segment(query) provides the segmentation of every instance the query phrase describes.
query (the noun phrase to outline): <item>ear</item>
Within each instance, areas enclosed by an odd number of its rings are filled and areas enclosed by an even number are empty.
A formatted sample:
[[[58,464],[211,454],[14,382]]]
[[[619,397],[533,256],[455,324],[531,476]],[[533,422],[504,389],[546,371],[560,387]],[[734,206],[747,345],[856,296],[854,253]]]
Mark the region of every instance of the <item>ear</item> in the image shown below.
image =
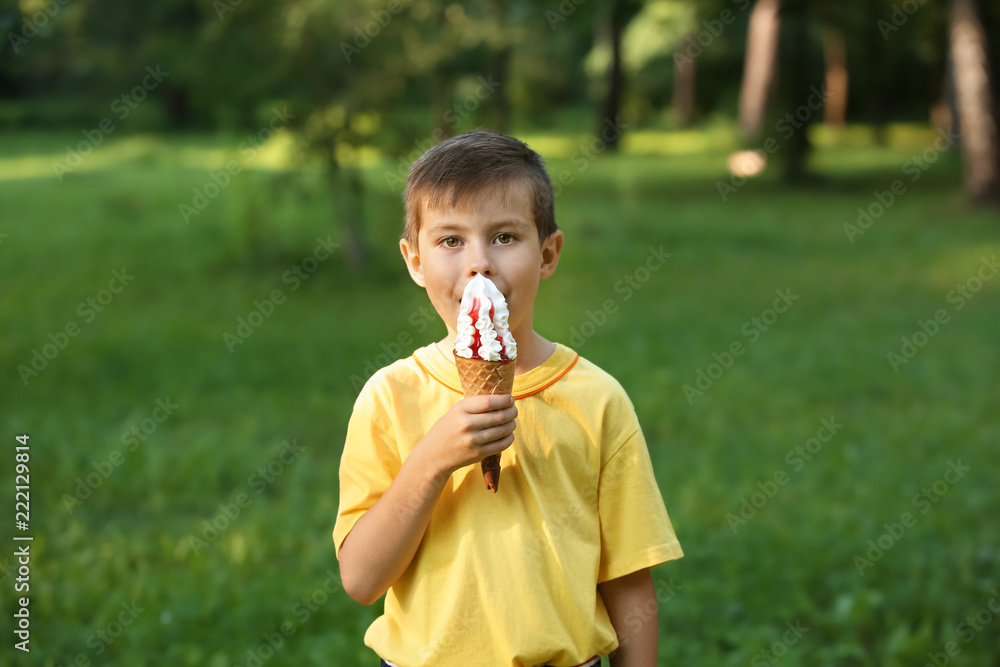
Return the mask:
[[[408,270],[413,281],[421,287],[425,287],[422,265],[416,242],[411,245],[406,239],[400,239],[400,250]]]
[[[561,253],[563,242],[563,231],[557,230],[548,236],[542,244],[541,253],[540,280],[543,280],[551,276],[555,271],[557,267]]]

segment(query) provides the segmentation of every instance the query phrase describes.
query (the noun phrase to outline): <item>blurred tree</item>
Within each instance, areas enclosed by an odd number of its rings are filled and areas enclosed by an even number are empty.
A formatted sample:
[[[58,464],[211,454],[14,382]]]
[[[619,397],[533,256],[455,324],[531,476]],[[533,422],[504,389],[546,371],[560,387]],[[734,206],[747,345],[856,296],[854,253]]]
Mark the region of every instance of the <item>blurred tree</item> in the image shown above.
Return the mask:
[[[686,0],[649,0],[624,29],[622,40],[622,64],[629,82],[629,89],[625,94],[625,112],[631,121],[642,122],[655,106],[670,104],[675,123],[684,128],[694,121],[696,101],[695,85],[698,59],[706,49],[698,42],[697,23],[698,9],[694,2]],[[710,37],[714,41],[727,26],[716,18],[713,32],[707,31],[701,36],[703,41]]]
[[[364,231],[364,190],[361,172],[364,145],[394,142],[396,136],[392,130],[382,131],[380,111],[397,103],[405,89],[403,77],[407,71],[399,34],[404,22],[396,19],[402,8],[394,2],[395,11],[358,2],[330,3],[307,0],[290,0],[281,4],[251,0],[213,0],[214,11],[202,25],[200,45],[204,72],[197,76],[200,92],[212,82],[223,94],[207,92],[198,97],[206,104],[214,104],[214,112],[221,122],[257,128],[266,127],[273,112],[279,108],[286,118],[284,127],[295,135],[305,160],[319,162],[325,173],[346,259],[356,268],[365,265],[368,255]]]
[[[845,124],[849,88],[845,39],[843,30],[836,26],[826,26],[823,32],[823,45],[826,74],[825,79],[825,88],[826,98],[824,122],[828,125],[835,128],[842,128]]]
[[[695,93],[695,86],[697,66],[697,59],[674,58],[674,81],[672,95],[672,105],[675,112],[678,127],[683,129],[691,126],[694,119]],[[685,41],[694,39],[694,33],[692,32],[686,36]]]
[[[786,182],[795,183],[805,180],[807,173],[807,161],[812,148],[809,131],[824,103],[822,92],[817,84],[822,79],[823,67],[813,55],[823,55],[814,46],[820,39],[812,39],[813,28],[820,29],[812,10],[813,0],[784,0],[781,20],[785,27],[780,38],[781,48],[781,70],[786,76],[785,84],[782,88],[784,116],[784,127],[785,137],[784,148],[780,154],[784,161],[784,178]]]
[[[997,128],[990,79],[986,34],[974,0],[953,0],[950,33],[953,58],[957,104],[965,169],[965,188],[970,200],[975,203],[1000,203],[1000,152],[998,148]]]
[[[865,4],[865,25],[862,29],[865,45],[863,60],[867,68],[866,85],[867,116],[873,128],[876,143],[883,146],[887,144],[886,129],[889,120],[891,89],[890,83],[893,75],[893,62],[889,55],[889,50],[885,35],[878,29],[878,23],[882,18],[882,9],[886,3],[872,1]]]
[[[620,117],[625,83],[622,50],[622,35],[629,22],[642,7],[640,0],[603,0],[595,28],[595,44],[605,43],[610,51],[610,59],[606,73],[606,81],[603,99],[600,108],[595,135],[605,143],[608,150],[617,152],[621,131],[612,132],[609,139],[606,132],[609,121],[618,127],[617,119]]]
[[[1000,0],[983,0],[976,20],[954,18],[973,0],[908,4],[893,0],[846,0],[840,4],[791,0],[569,0],[540,6],[530,0],[412,0],[165,0],[149,5],[110,0],[44,5],[36,0],[0,0],[0,23],[8,33],[0,60],[0,122],[90,124],[108,113],[109,103],[134,86],[144,67],[161,63],[169,74],[127,129],[208,127],[235,130],[264,127],[274,109],[287,107],[295,117],[288,125],[306,154],[324,165],[348,258],[359,266],[365,261],[363,169],[385,156],[400,167],[385,177],[391,189],[401,190],[406,167],[418,153],[447,136],[479,125],[507,132],[514,121],[540,128],[591,123],[595,109],[601,122],[619,115],[633,125],[656,120],[656,110],[670,105],[681,127],[710,112],[738,115],[744,141],[756,143],[768,119],[769,97],[781,94],[780,115],[801,106],[812,85],[826,81],[828,123],[873,122],[878,129],[895,120],[924,120],[927,108],[936,103],[935,122],[943,123],[942,89],[946,91],[949,24],[954,41],[960,112],[950,115],[963,123],[970,193],[996,190],[995,125],[989,92],[990,35],[1000,27]],[[804,175],[809,133],[800,127],[784,141],[777,159],[786,161],[786,176]],[[59,10],[37,27],[24,24],[50,6]]]
[[[761,132],[768,101],[775,79],[779,39],[781,0],[757,0],[751,14],[748,33],[739,108],[739,123],[744,139],[748,141],[756,140]]]

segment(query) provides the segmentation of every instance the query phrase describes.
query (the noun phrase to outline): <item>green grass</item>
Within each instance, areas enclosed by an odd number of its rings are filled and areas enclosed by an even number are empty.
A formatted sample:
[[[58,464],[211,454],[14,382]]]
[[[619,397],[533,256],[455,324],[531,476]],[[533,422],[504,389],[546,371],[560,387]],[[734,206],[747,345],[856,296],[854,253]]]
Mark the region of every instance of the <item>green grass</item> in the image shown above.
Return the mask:
[[[807,188],[788,192],[770,171],[722,201],[715,182],[725,179],[726,137],[685,135],[685,141],[632,142],[625,154],[582,163],[571,155],[587,138],[526,136],[550,147],[550,172],[571,177],[557,200],[557,219],[567,235],[563,261],[538,298],[536,330],[567,343],[576,329],[591,333],[578,350],[619,378],[632,397],[647,436],[659,483],[687,557],[656,569],[656,579],[681,587],[661,608],[661,665],[920,665],[955,641],[954,665],[990,665],[1000,653],[1000,618],[970,636],[958,624],[986,607],[998,582],[1000,496],[989,476],[997,462],[997,302],[1000,280],[990,280],[958,311],[947,295],[1000,249],[996,213],[971,211],[962,204],[959,155],[947,152],[852,245],[842,228],[903,174],[903,163],[932,143],[931,130],[898,127],[889,148],[872,148],[863,129],[821,139],[814,160],[820,178]],[[266,665],[375,664],[361,637],[380,607],[362,608],[341,592],[320,593],[336,563],[330,536],[337,507],[337,468],[356,381],[405,333],[419,346],[443,335],[444,325],[421,319],[428,302],[398,260],[399,193],[387,187],[381,165],[366,171],[371,264],[359,274],[335,254],[295,289],[281,277],[315,250],[317,236],[340,238],[322,180],[315,172],[247,170],[186,225],[178,211],[241,137],[112,137],[60,184],[49,167],[79,133],[0,135],[0,269],[6,292],[1,301],[3,486],[12,497],[14,435],[31,434],[32,644],[23,664],[64,665],[82,655],[93,664],[240,665],[287,622],[281,647]],[[277,288],[286,300],[231,354],[223,337]],[[950,320],[896,373],[886,358],[941,308]],[[72,320],[81,331],[25,386],[17,370]],[[862,576],[854,560],[907,511],[915,521]],[[124,267],[135,278],[87,323],[78,309]],[[732,515],[780,470],[788,481],[734,533]],[[959,459],[971,468],[929,506],[913,500]],[[745,332],[786,288],[799,298],[752,342]],[[799,470],[793,457],[828,417],[843,426]],[[133,449],[122,441],[167,398],[178,407]],[[673,255],[636,290],[615,289],[660,247]],[[81,504],[65,507],[80,480],[114,459],[121,462]],[[109,645],[98,637],[134,599],[143,610]],[[278,458],[286,439],[305,449],[267,482],[255,472]],[[745,349],[720,376],[710,365],[736,341]],[[702,370],[718,376],[700,397],[684,395]],[[600,328],[583,324],[610,298],[617,309]],[[11,618],[14,570],[9,570],[0,600],[3,615]],[[809,628],[794,644],[780,645],[788,622]],[[228,524],[215,538],[204,521]],[[12,546],[9,519],[0,540]]]

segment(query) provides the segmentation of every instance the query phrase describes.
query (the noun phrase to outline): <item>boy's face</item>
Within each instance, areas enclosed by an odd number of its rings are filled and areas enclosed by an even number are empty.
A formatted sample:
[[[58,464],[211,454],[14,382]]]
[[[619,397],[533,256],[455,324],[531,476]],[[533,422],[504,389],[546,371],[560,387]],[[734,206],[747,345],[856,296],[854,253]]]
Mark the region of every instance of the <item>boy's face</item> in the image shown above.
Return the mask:
[[[557,231],[540,244],[534,220],[529,188],[523,184],[508,191],[507,206],[503,205],[499,197],[478,197],[462,208],[422,209],[416,247],[403,239],[399,244],[413,281],[426,289],[433,306],[448,328],[449,336],[453,339],[460,304],[466,284],[478,273],[494,282],[507,301],[509,310],[509,328],[516,341],[528,341],[532,331],[533,306],[539,282],[552,274],[557,266],[562,242],[562,231]]]

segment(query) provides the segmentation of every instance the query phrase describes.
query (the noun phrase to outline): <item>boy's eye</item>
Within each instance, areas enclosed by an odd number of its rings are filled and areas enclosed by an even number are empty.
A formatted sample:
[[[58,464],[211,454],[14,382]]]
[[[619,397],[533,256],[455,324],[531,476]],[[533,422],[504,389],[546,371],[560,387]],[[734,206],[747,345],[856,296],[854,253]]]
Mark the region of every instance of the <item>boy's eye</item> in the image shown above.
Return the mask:
[[[514,239],[513,235],[506,233],[502,233],[497,236],[497,242],[503,245],[513,243]]]
[[[442,244],[449,248],[454,248],[458,246],[460,242],[456,237],[448,237],[442,240]]]

